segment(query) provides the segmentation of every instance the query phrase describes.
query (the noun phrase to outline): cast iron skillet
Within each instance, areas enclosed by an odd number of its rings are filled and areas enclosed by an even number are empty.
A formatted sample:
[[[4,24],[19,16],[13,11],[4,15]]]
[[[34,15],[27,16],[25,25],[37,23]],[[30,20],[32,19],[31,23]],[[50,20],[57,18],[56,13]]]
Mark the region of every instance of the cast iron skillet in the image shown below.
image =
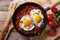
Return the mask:
[[[47,18],[46,11],[50,9],[49,7],[46,9],[45,9],[36,3],[31,2],[27,2],[22,4],[14,11],[13,18],[13,23],[16,30],[21,34],[25,36],[31,37],[39,35],[41,35],[41,34],[44,30],[46,26],[48,21]],[[27,6],[25,5],[31,5],[36,6],[41,10],[44,17],[44,23],[43,21],[42,26],[39,31],[35,34],[29,34],[31,35],[24,34],[20,29],[19,31],[16,25],[16,16],[18,12],[19,11],[20,11],[23,6]]]

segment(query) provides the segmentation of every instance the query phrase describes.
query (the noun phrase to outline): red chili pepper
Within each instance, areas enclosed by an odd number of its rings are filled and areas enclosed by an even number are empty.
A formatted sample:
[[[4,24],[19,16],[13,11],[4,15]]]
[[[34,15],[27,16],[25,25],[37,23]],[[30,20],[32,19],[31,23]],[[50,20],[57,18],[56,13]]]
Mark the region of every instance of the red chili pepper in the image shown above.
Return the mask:
[[[51,10],[54,14],[55,13],[58,11],[56,7],[52,7],[54,8],[51,8]]]

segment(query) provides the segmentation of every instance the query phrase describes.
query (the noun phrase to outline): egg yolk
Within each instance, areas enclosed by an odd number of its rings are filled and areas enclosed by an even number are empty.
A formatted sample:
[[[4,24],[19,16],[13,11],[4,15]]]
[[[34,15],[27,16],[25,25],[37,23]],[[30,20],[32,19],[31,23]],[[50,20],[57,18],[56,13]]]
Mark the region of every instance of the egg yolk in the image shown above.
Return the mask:
[[[23,24],[24,22],[24,26],[30,26],[32,22],[30,21],[32,20],[27,19],[25,20],[24,20]]]
[[[41,20],[41,16],[37,14],[36,15],[35,13],[34,18],[37,22],[40,22]]]

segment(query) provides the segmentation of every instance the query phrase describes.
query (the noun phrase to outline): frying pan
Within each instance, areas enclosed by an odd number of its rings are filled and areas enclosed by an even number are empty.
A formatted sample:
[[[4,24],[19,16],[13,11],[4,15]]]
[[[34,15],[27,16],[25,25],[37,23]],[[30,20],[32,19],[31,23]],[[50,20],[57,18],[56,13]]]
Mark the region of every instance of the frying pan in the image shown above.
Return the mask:
[[[31,37],[41,35],[41,34],[44,30],[46,26],[48,21],[47,18],[46,11],[53,7],[57,4],[59,3],[57,3],[52,6],[52,5],[48,7],[45,9],[43,7],[36,3],[32,2],[27,2],[25,3],[24,3],[20,5],[19,4],[19,8],[18,6],[14,12],[13,17],[13,23],[16,30],[21,34],[25,36]],[[31,5],[36,6],[41,10],[44,17],[44,22],[43,20],[42,26],[39,31],[35,34],[31,34],[27,35],[29,34],[24,34],[20,29],[19,31],[16,25],[16,16],[19,10],[20,12],[22,7],[23,9],[23,6],[27,6],[25,5]]]

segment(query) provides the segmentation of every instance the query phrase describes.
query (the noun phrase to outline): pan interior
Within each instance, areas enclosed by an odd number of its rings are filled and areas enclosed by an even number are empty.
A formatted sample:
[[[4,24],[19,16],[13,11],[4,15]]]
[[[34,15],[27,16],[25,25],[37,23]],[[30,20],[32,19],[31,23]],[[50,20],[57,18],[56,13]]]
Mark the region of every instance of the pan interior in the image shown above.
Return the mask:
[[[41,6],[36,3],[31,2],[27,2],[25,3],[20,5],[15,11],[13,17],[13,23],[16,30],[21,34],[25,36],[32,37],[32,36],[36,36],[41,34],[45,28],[47,23],[47,16],[45,11]],[[26,8],[26,6],[30,6],[28,7],[33,6],[37,7],[35,8],[39,7],[37,8],[41,10],[44,17],[44,19],[41,27],[38,28],[40,29],[35,30],[35,27],[34,29],[30,31],[24,31],[24,30],[20,28],[19,24],[21,17],[21,15],[24,13],[20,13],[22,9]],[[24,33],[26,32],[27,34]],[[30,32],[31,34],[29,34]],[[27,11],[28,11],[28,10],[27,9]],[[34,33],[32,33],[32,32],[33,32]]]

